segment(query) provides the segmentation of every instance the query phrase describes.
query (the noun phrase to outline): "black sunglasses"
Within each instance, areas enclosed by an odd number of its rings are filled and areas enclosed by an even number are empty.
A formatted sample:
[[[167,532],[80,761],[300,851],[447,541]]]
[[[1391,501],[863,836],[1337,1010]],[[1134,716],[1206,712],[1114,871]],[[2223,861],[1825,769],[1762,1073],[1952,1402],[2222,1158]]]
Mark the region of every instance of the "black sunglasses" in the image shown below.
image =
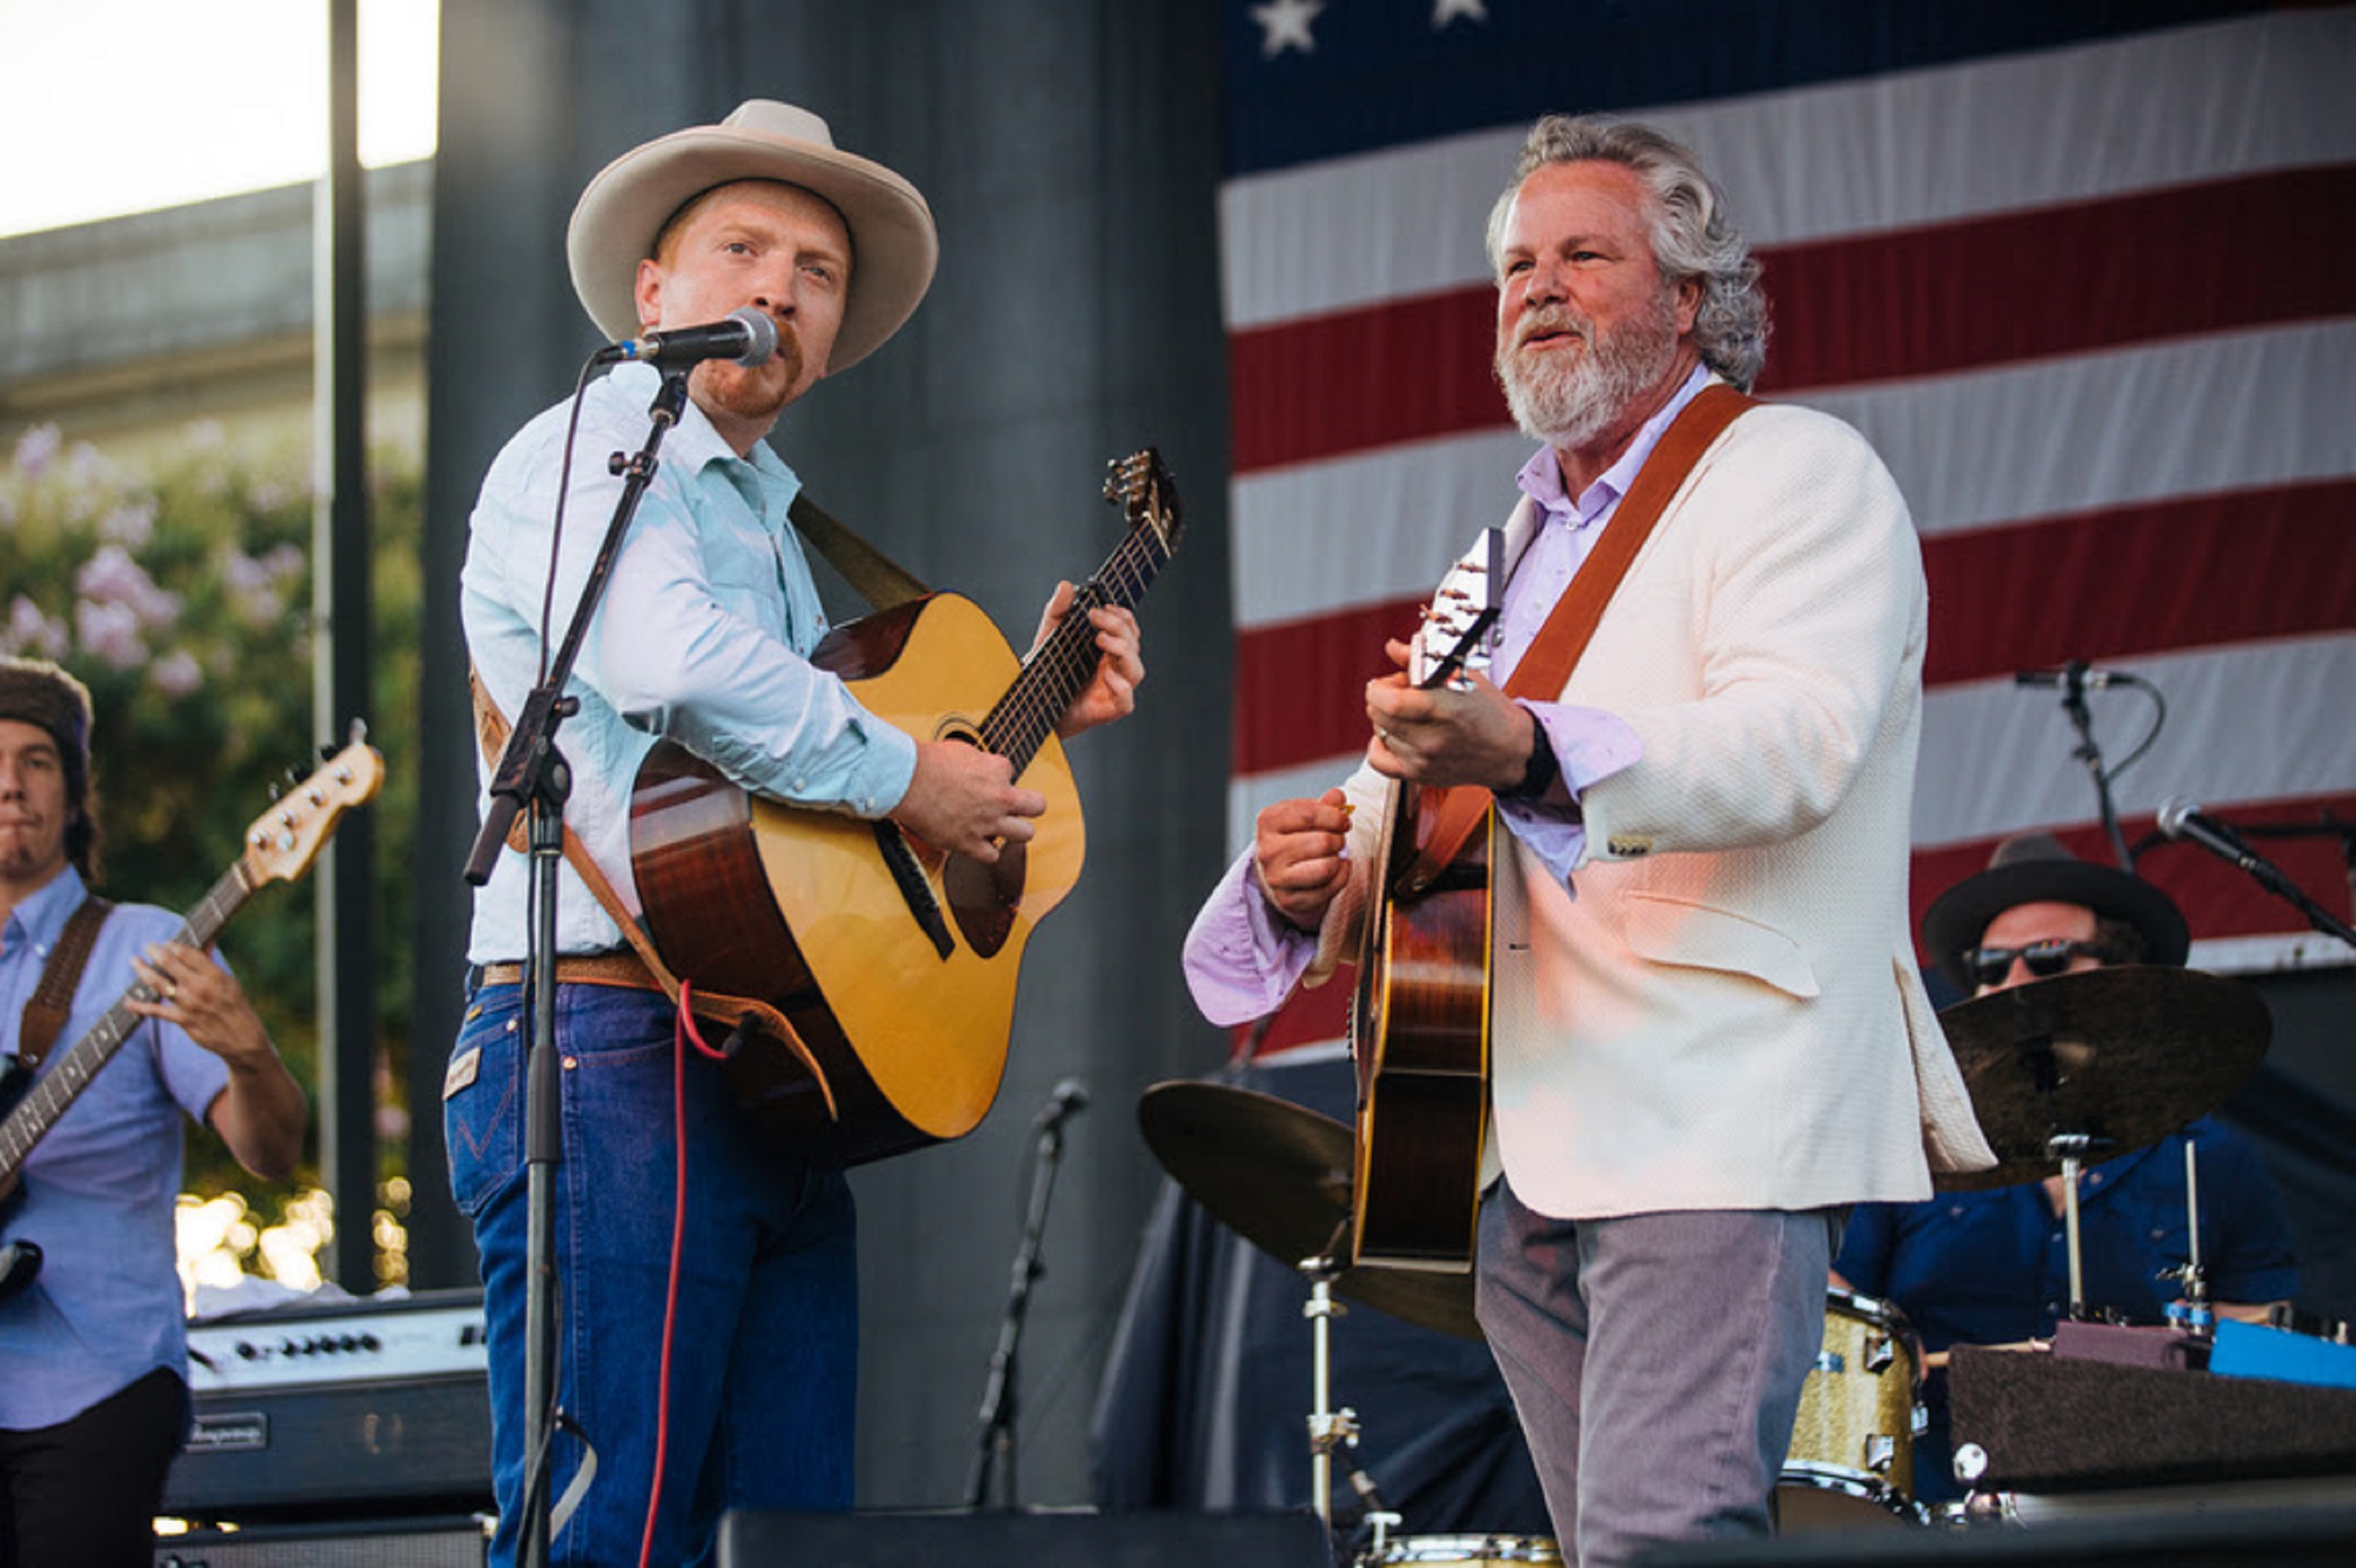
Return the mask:
[[[1965,950],[1961,955],[1965,967],[1977,987],[1996,987],[2004,980],[2017,959],[2024,963],[2032,977],[2051,977],[2067,970],[2072,959],[2083,955],[2106,960],[2106,950],[2094,942],[2054,938],[2015,948],[1980,946]]]

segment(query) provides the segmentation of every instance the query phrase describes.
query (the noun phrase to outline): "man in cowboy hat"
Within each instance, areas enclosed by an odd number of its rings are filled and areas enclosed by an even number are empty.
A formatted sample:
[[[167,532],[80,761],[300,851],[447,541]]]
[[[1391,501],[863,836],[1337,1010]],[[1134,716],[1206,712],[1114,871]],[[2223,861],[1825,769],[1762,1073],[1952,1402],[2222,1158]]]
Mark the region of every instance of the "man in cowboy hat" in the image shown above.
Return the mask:
[[[590,181],[572,216],[567,246],[575,291],[600,330],[616,339],[712,322],[750,307],[775,321],[778,351],[764,363],[701,362],[582,646],[561,741],[573,770],[567,827],[624,902],[634,907],[627,806],[638,763],[667,736],[762,796],[899,825],[933,845],[985,861],[1030,838],[1045,798],[1013,783],[1008,760],[969,745],[911,736],[881,720],[809,656],[827,624],[803,546],[786,517],[801,481],[765,443],[785,408],[891,337],[926,292],[938,250],[925,198],[893,170],[835,147],[824,121],[796,106],[754,100],[717,124],[686,129],[626,152]],[[574,1430],[557,1439],[552,1495],[594,1447],[596,1480],[552,1545],[560,1561],[636,1561],[652,1514],[653,1560],[681,1563],[709,1551],[718,1514],[728,1508],[841,1509],[851,1506],[856,1342],[853,1218],[844,1179],[759,1141],[729,1104],[714,1062],[674,1060],[673,1010],[593,891],[567,866],[559,873],[557,1019],[567,1141],[558,1213],[561,1354],[556,1397]],[[643,444],[659,371],[630,363],[587,388],[566,474],[566,409],[550,409],[509,443],[484,480],[462,581],[462,618],[482,688],[501,714],[517,713],[543,658],[543,604],[574,605],[619,488],[606,455]],[[474,1222],[486,1287],[501,1562],[512,1556],[522,1497],[527,1219],[519,1118],[525,1100],[518,969],[527,952],[527,864],[510,848],[475,902],[470,1002],[446,1080],[445,1112],[455,1194]],[[1092,611],[1102,666],[1059,727],[1066,735],[1128,713],[1143,674],[1135,620],[1124,610]],[[675,1207],[672,1189],[682,1160],[699,1196]],[[552,522],[561,496],[571,520],[558,546]],[[1070,606],[1065,583],[1047,607],[1051,622]]]
[[[290,1175],[299,1157],[308,1105],[237,981],[209,955],[174,941],[181,918],[158,907],[93,900],[101,834],[91,781],[91,697],[78,678],[47,661],[0,658],[0,1108],[13,1102],[38,1061],[51,1067],[140,981],[155,998],[125,1001],[139,1023],[21,1160],[21,1185],[0,1201],[0,1563],[147,1565],[153,1559],[152,1521],[188,1422],[185,1311],[173,1244],[183,1113],[214,1127],[243,1167],[268,1180]]]
[[[2202,1269],[2215,1312],[2254,1321],[2297,1290],[2288,1226],[2269,1177],[2253,1147],[2215,1118],[2204,1115],[2161,1143],[2107,1160],[2083,1175],[2080,1197],[2083,1288],[2087,1303],[2142,1323],[2160,1323],[2180,1290],[2166,1272],[2182,1266],[2190,1254],[2185,1145],[2196,1149]],[[2050,1336],[2068,1302],[2061,1177],[2037,1182],[1938,1196],[1923,1202],[1861,1205],[1853,1214],[1835,1265],[1835,1283],[1896,1303],[1938,1361],[1954,1344],[2019,1344]],[[1923,944],[1944,975],[1965,993],[1982,995],[2057,976],[2120,965],[2183,965],[2190,944],[2186,919],[2166,893],[2136,875],[2073,856],[2048,833],[2008,838],[1994,851],[1988,869],[1946,890],[1924,913]],[[1924,1392],[1930,1428],[1914,1442],[1914,1498],[1931,1503],[1962,1494],[1953,1470],[1944,1372],[1935,1367]]]

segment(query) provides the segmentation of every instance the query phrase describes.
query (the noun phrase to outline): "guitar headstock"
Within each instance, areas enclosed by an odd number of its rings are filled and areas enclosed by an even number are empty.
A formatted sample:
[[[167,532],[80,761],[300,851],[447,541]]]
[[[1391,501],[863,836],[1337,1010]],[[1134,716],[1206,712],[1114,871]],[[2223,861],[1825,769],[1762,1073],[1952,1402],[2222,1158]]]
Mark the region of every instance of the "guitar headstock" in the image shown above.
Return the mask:
[[[1505,539],[1502,529],[1494,527],[1486,528],[1444,576],[1413,638],[1408,674],[1416,686],[1430,688],[1445,682],[1461,690],[1468,686],[1464,672],[1487,669],[1494,651],[1494,626],[1502,607]]]
[[[307,869],[344,811],[371,800],[380,786],[384,772],[381,755],[359,738],[358,725],[350,742],[248,827],[241,860],[252,883],[298,880]]]
[[[1173,552],[1183,529],[1181,505],[1174,481],[1157,449],[1150,445],[1122,459],[1108,463],[1103,495],[1108,501],[1121,507],[1130,527],[1150,526],[1160,540],[1164,555]]]

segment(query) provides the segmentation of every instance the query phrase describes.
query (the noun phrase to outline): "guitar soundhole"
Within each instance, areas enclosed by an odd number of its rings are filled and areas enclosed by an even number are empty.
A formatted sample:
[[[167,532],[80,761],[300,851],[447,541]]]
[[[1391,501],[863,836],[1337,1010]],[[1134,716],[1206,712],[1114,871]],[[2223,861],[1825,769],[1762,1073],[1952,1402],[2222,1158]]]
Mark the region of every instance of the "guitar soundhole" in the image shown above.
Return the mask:
[[[995,865],[987,865],[962,856],[950,857],[943,869],[943,883],[954,921],[970,950],[981,957],[994,957],[1010,938],[1024,887],[1027,844],[1005,844]]]

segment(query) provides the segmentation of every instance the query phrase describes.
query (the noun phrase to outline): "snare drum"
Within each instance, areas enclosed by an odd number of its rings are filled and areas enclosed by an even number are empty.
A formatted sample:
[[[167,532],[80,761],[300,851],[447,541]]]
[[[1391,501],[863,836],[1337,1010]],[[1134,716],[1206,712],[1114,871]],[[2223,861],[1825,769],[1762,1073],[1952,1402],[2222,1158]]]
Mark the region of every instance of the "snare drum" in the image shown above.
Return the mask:
[[[1497,1535],[1397,1536],[1357,1560],[1360,1568],[1373,1568],[1386,1564],[1425,1564],[1430,1568],[1499,1563],[1536,1563],[1560,1564],[1563,1561],[1555,1541],[1546,1538]]]
[[[1825,1333],[1816,1368],[1807,1377],[1776,1497],[1781,1531],[1787,1532],[1924,1523],[1923,1510],[1911,1497],[1913,1439],[1921,1418],[1916,1373],[1919,1359],[1916,1339],[1902,1313],[1891,1303],[1836,1288],[1828,1292]]]

